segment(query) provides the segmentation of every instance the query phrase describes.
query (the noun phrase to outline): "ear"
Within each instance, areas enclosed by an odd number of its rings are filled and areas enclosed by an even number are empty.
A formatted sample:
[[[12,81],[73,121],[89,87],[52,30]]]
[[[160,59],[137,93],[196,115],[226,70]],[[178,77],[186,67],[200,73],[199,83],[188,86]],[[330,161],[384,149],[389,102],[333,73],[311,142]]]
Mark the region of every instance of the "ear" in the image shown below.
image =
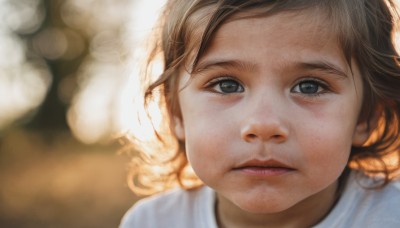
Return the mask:
[[[185,138],[185,132],[182,118],[174,117],[173,120],[173,129],[176,136],[179,140],[184,140]]]
[[[356,126],[355,131],[353,136],[352,145],[355,146],[361,146],[367,141],[370,136],[372,132],[372,131],[376,129],[378,125],[379,115],[380,117],[380,111],[377,110],[369,120],[359,122]]]
[[[369,137],[370,133],[370,127],[368,127],[368,122],[360,122],[362,123],[358,123],[355,129],[354,135],[353,136],[352,145],[355,146],[361,146],[366,142]]]

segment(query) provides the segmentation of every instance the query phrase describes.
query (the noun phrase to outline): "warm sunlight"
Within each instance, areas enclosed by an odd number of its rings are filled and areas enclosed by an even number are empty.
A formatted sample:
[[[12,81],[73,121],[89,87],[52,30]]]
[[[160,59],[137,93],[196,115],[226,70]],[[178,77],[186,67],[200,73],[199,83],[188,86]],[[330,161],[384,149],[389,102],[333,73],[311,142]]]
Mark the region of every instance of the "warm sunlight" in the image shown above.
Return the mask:
[[[80,81],[81,89],[74,99],[68,114],[68,122],[75,136],[80,140],[88,144],[107,141],[118,135],[130,132],[141,140],[149,140],[153,135],[153,128],[142,107],[143,101],[137,81],[146,52],[146,39],[149,35],[165,0],[149,1],[142,1],[132,2],[132,6],[123,9],[126,13],[115,20],[120,22],[123,31],[119,40],[115,41],[112,30],[100,27],[102,32],[95,36],[90,50],[93,59],[89,59],[81,66]],[[159,124],[161,117],[155,106],[149,108],[155,128]],[[71,1],[74,5],[79,3]]]
[[[115,116],[117,123],[117,129],[124,133],[128,132],[138,140],[143,141],[149,141],[155,137],[153,129],[159,129],[162,119],[162,115],[158,107],[154,103],[148,107],[148,115],[143,107],[144,102],[143,97],[143,91],[139,83],[139,77],[142,72],[148,50],[146,48],[148,39],[161,10],[166,0],[158,0],[154,1],[140,1],[136,6],[135,11],[132,15],[132,23],[128,25],[128,29],[130,36],[129,45],[133,51],[130,67],[130,75],[128,83],[124,84],[122,91],[119,98],[119,109]],[[162,62],[158,63],[154,63],[153,66],[152,73],[156,75],[160,74],[162,70]],[[150,116],[152,121],[150,121],[149,116]]]

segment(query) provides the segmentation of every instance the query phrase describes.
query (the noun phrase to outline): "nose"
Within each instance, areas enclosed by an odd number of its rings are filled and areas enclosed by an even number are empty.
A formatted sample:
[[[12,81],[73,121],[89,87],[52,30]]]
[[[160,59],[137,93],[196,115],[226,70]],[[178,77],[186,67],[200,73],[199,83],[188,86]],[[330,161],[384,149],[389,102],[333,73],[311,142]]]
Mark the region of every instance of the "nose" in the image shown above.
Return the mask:
[[[262,142],[271,141],[277,143],[281,143],[287,140],[289,133],[288,123],[285,119],[285,111],[282,107],[283,104],[268,98],[269,102],[264,99],[259,102],[252,102],[247,106],[243,120],[241,126],[240,133],[243,140],[247,142],[254,142],[258,141]]]

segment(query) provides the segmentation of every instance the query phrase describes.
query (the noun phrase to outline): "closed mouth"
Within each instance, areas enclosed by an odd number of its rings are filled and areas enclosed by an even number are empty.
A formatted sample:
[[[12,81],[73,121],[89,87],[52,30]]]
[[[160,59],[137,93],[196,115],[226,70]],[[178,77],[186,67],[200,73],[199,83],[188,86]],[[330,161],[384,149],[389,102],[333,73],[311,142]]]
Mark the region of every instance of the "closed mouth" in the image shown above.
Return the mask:
[[[269,160],[261,160],[253,159],[255,160],[250,160],[243,163],[236,167],[235,169],[252,168],[273,168],[290,169],[294,170],[295,169],[286,164],[276,160],[271,159]]]
[[[288,165],[278,161],[274,160],[250,160],[241,164],[233,169],[233,170],[238,171],[242,171],[249,174],[256,175],[263,175],[274,176],[279,175],[290,172],[295,170],[294,168]]]

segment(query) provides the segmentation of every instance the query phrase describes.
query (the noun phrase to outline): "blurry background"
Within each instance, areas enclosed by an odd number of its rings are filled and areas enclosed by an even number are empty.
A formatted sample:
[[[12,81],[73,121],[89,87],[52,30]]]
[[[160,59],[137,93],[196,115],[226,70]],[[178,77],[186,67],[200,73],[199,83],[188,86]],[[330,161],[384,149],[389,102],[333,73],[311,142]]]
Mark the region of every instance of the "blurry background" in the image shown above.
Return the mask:
[[[148,133],[145,128],[134,125],[137,107],[137,85],[135,81],[144,49],[143,43],[159,11],[163,4],[163,0],[0,0],[0,227],[117,227],[123,214],[138,198],[127,187],[126,180],[129,158],[128,154],[118,153],[121,146],[114,138],[129,130],[134,131],[145,138]]]
[[[161,0],[0,0],[0,227],[117,227],[123,214],[138,198],[127,188],[126,179],[129,159],[129,155],[118,153],[120,145],[114,138],[127,130],[140,131],[132,123],[135,113],[135,85],[134,78],[138,71],[137,66],[143,51],[143,42],[163,4]]]

